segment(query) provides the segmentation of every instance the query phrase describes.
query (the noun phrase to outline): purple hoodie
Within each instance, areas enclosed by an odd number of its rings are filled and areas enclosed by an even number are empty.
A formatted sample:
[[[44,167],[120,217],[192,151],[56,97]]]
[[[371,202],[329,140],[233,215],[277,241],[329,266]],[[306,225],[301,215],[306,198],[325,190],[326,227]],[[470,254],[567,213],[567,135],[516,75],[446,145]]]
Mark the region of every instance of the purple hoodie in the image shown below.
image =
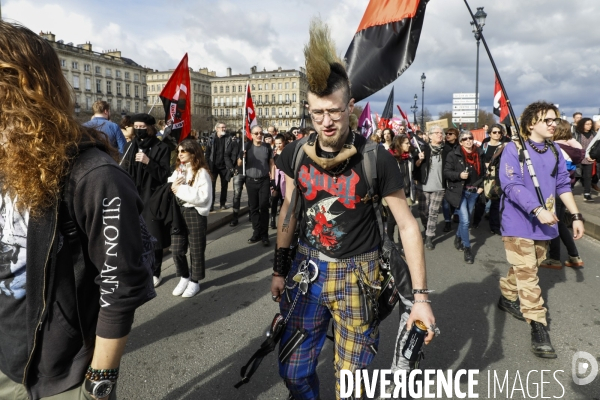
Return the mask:
[[[502,235],[518,237],[536,240],[549,240],[558,236],[558,225],[550,226],[541,224],[537,218],[531,214],[532,210],[540,205],[531,177],[524,163],[519,162],[518,152],[515,142],[510,142],[502,152],[499,168],[499,178],[504,195],[502,199],[501,214]],[[556,176],[552,178],[551,174],[556,164],[556,158],[550,148],[543,155],[531,149],[530,143],[525,142],[548,210],[555,212],[556,197],[571,191],[569,175],[566,169],[566,164],[559,147],[555,145],[559,158]],[[543,149],[544,145],[536,143],[538,149]]]

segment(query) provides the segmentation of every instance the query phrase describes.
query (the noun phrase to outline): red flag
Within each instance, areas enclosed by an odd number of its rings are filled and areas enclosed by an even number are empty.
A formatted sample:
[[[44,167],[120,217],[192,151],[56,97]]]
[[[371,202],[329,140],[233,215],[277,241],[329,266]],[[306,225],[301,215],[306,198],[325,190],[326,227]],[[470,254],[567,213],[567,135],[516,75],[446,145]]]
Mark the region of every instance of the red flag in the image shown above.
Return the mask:
[[[380,119],[378,127],[381,129],[391,128],[391,120],[393,116],[393,111],[394,91],[393,85],[385,106]]]
[[[407,117],[406,113],[403,111],[399,105],[397,105],[397,107],[402,117],[407,123],[408,128],[412,131],[413,129],[411,124],[408,118]]]
[[[496,76],[495,78],[494,98],[493,107],[493,113],[499,117],[501,123],[506,124],[510,121],[508,121],[509,112],[505,96],[501,89],[501,86]]]
[[[246,98],[245,105],[245,125],[246,137],[250,140],[252,140],[251,131],[252,128],[257,125],[255,110],[252,99],[250,90],[250,86],[251,85],[247,84]]]
[[[373,94],[397,79],[412,63],[415,57],[423,24],[426,5],[429,0],[370,0],[356,33],[345,55],[345,59],[352,89],[352,96],[357,102]]]
[[[185,139],[189,134],[191,130],[190,91],[190,78],[188,64],[188,55],[186,53],[160,94],[160,98],[164,107],[167,122],[171,124],[171,135],[178,143]]]

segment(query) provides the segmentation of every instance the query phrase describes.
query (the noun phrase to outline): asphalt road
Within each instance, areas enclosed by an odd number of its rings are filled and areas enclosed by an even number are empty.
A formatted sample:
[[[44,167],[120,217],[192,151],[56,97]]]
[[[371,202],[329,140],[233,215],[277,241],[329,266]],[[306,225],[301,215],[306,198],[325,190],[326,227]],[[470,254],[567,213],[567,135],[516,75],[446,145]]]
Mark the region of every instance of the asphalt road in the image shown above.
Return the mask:
[[[506,273],[507,265],[500,237],[489,234],[484,220],[480,227],[472,232],[475,265],[464,264],[462,254],[453,248],[451,232],[437,238],[435,250],[426,252],[429,287],[437,291],[430,296],[441,335],[427,347],[423,368],[444,370],[479,369],[475,391],[479,398],[535,398],[600,399],[600,375],[590,384],[583,386],[575,385],[571,376],[573,355],[580,350],[590,353],[600,365],[600,243],[586,237],[576,243],[586,264],[584,269],[541,270],[539,276],[544,298],[549,309],[549,327],[552,341],[559,357],[555,360],[538,359],[530,351],[530,327],[498,310],[496,304],[499,296],[498,279]],[[206,253],[207,277],[201,284],[201,293],[190,299],[171,296],[177,280],[171,259],[163,264],[163,282],[157,290],[159,296],[138,310],[123,360],[118,392],[119,399],[245,399],[287,399],[287,390],[279,377],[274,353],[266,357],[250,383],[237,390],[232,387],[239,379],[239,371],[264,339],[267,328],[278,309],[269,292],[274,244],[269,248],[246,244],[252,230],[244,216],[244,222],[235,228],[224,227],[210,234]],[[379,352],[370,369],[389,368],[399,316],[395,313],[382,323]],[[323,400],[335,399],[332,367],[332,345],[327,343],[321,355],[318,369]],[[494,373],[501,384],[506,377],[503,389],[494,384]]]

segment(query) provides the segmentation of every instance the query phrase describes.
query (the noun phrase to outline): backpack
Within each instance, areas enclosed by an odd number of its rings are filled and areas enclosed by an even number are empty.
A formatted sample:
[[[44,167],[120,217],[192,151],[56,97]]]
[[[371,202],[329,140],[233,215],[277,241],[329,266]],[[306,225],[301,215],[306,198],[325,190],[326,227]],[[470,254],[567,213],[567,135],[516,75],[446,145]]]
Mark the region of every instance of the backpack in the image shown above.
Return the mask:
[[[396,246],[385,233],[381,211],[381,199],[377,182],[377,151],[379,144],[368,140],[365,145],[359,150],[363,157],[361,163],[367,188],[367,195],[361,200],[365,203],[371,201],[380,231],[381,244],[380,267],[380,273],[383,279],[382,284],[382,289],[375,305],[376,317],[381,321],[389,315],[401,297],[409,301],[413,299],[412,288],[412,283],[408,266],[400,254]],[[282,227],[284,231],[288,228],[292,213],[296,215],[296,220],[299,220],[300,209],[298,205],[300,190],[296,181],[296,177],[304,160],[305,153],[302,147],[307,143],[314,145],[317,137],[313,135],[297,141],[292,162],[294,169],[294,180],[295,184],[292,196],[292,202],[287,211]]]
[[[589,158],[593,160],[600,161],[600,140],[596,140],[592,145],[589,150]]]

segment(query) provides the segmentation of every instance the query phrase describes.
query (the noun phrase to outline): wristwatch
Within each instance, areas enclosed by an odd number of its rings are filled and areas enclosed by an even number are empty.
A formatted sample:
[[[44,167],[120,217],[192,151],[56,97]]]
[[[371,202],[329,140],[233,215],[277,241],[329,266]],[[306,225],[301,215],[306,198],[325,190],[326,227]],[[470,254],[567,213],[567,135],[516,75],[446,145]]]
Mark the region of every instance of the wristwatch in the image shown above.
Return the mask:
[[[100,399],[110,395],[113,390],[114,386],[116,382],[110,380],[106,380],[90,381],[89,379],[85,379],[84,386],[85,390],[91,395],[97,399]]]

